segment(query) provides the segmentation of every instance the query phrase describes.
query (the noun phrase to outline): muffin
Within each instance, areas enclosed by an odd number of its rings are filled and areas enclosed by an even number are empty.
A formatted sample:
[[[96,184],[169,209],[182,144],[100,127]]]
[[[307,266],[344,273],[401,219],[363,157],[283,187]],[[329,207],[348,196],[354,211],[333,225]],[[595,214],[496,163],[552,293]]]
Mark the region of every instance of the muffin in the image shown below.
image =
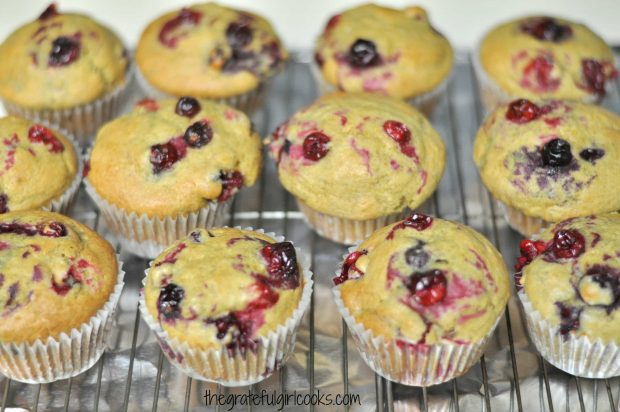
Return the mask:
[[[69,131],[84,142],[106,121],[112,118],[119,109],[128,81],[128,59],[124,48],[118,37],[107,28],[84,15],[58,12],[53,3],[34,21],[22,26],[12,33],[0,46],[0,94],[7,112],[38,121],[44,121]]]
[[[269,22],[259,15],[226,7],[211,2],[198,4],[168,13],[151,22],[141,35],[136,51],[136,59],[145,91],[153,97],[190,95],[202,98],[218,100],[249,112],[258,105],[265,89],[265,84],[281,69],[288,58],[288,54]]]
[[[29,383],[44,383],[76,376],[95,364],[105,349],[104,336],[109,327],[113,312],[123,287],[123,272],[111,245],[87,227],[63,215],[41,211],[19,211],[0,215],[0,309],[0,372],[11,379]]]
[[[400,10],[380,6],[373,4],[366,4],[349,9],[332,17],[315,44],[315,58],[320,74],[319,82],[325,91],[336,88],[349,92],[360,92],[364,91],[389,95],[397,98],[410,100],[427,114],[432,111],[445,87],[453,65],[453,51],[448,40],[431,25],[425,10],[419,7],[410,7]]]
[[[321,235],[336,242],[352,244],[364,239],[377,229],[401,218],[406,210],[418,208],[434,191],[443,173],[445,160],[445,151],[443,142],[426,118],[413,107],[395,98],[367,93],[335,93],[321,97],[311,105],[299,111],[277,129],[268,141],[270,153],[277,163],[280,182],[296,199],[309,224]]]
[[[519,97],[527,98],[531,100],[551,99],[574,100],[590,103],[600,102],[603,98],[617,76],[612,49],[601,38],[584,25],[553,17],[531,16],[508,22],[496,27],[486,34],[477,51],[474,61],[481,92],[482,99],[488,110],[492,110],[499,105]]]
[[[571,374],[589,378],[609,378],[620,375],[620,313],[618,309],[620,302],[620,218],[617,213],[569,219],[547,229],[532,240],[525,240],[520,243],[521,255],[516,266],[518,295],[522,302],[530,336],[541,355],[553,365]]]
[[[376,372],[388,379],[406,385],[427,386],[441,383],[463,374],[479,359],[503,312],[510,293],[507,269],[501,256],[488,240],[472,229],[461,224],[416,213],[403,220],[379,230],[351,251],[342,264],[341,271],[334,280],[336,302],[366,363]]]
[[[620,117],[597,106],[565,101],[544,101],[536,104],[523,98],[506,105],[502,105],[487,117],[477,134],[474,146],[474,160],[479,169],[482,180],[493,196],[503,204],[508,222],[514,229],[527,236],[537,233],[551,222],[556,222],[574,217],[620,210],[620,199],[615,190],[620,172]]]
[[[0,213],[33,209],[44,209],[65,213],[72,204],[80,184],[82,175],[82,164],[72,141],[59,132],[53,131],[47,127],[19,117],[10,116],[0,118],[0,136],[4,137],[0,149],[0,164],[5,165],[0,172]]]
[[[312,278],[308,267],[309,263],[289,241],[249,229],[216,228],[212,229],[197,229],[186,238],[173,244],[152,262],[147,272],[140,301],[140,308],[147,323],[155,333],[165,354],[172,363],[191,376],[201,380],[213,381],[229,386],[247,385],[265,379],[281,366],[294,348],[296,331],[309,302],[312,289]]]
[[[172,242],[184,236],[196,227],[221,226],[234,196],[241,187],[252,185],[260,172],[262,159],[261,142],[246,115],[228,106],[188,97],[178,99],[146,100],[140,101],[133,111],[108,123],[99,131],[90,156],[90,170],[86,179],[88,192],[101,210],[110,228],[128,250],[145,257],[154,257]]]

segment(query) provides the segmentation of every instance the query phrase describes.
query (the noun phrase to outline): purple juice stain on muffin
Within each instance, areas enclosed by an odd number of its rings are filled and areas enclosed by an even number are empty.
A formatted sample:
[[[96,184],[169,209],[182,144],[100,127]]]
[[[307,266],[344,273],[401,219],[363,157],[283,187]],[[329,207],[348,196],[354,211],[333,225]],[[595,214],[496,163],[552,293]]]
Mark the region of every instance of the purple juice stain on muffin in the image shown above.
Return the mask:
[[[270,286],[285,289],[296,289],[300,284],[299,280],[300,276],[295,248],[291,242],[279,242],[281,243],[268,244],[261,249],[261,254],[267,263],[267,270],[269,277],[266,281]]]
[[[38,18],[38,20],[43,21],[47,20],[60,14],[58,12],[56,3],[51,3],[41,14]]]
[[[187,145],[192,148],[200,148],[208,144],[212,140],[213,136],[213,131],[208,121],[204,120],[193,123],[187,128],[184,134],[184,139]]]
[[[14,304],[18,295],[20,287],[19,282],[16,282],[8,286],[8,299],[6,303],[5,304],[5,308],[8,308]]]
[[[161,287],[159,296],[157,301],[157,305],[161,321],[173,322],[181,316],[181,309],[180,305],[185,295],[184,289],[180,286],[174,283],[169,283],[166,285]]]
[[[558,89],[561,82],[560,78],[553,77],[554,63],[553,55],[549,52],[544,52],[544,53],[531,59],[529,63],[525,67],[523,71],[523,75],[520,81],[520,85],[526,89],[539,93],[552,92]]]
[[[559,333],[566,339],[569,332],[574,330],[578,330],[580,326],[580,315],[584,308],[578,308],[562,302],[556,302],[555,304],[558,309],[559,314],[560,318],[560,324]]]
[[[83,283],[83,278],[82,274],[78,271],[74,265],[71,265],[69,269],[65,275],[60,283],[57,283],[53,277],[51,281],[51,288],[60,296],[65,296],[74,286]]]
[[[8,195],[4,193],[0,193],[0,214],[6,213],[9,211],[8,202]]]
[[[375,43],[370,40],[359,38],[351,45],[346,57],[346,60],[350,66],[359,69],[363,69],[377,66],[381,64],[382,60]]]
[[[79,58],[81,49],[80,35],[78,34],[71,36],[61,36],[55,39],[52,43],[52,47],[48,59],[48,67],[60,67],[68,65],[74,62]]]
[[[410,248],[405,251],[405,260],[407,264],[419,269],[423,267],[429,262],[430,258],[429,253],[424,250],[425,242],[418,240],[418,243],[414,246]]]
[[[522,32],[526,33],[542,41],[548,41],[556,43],[562,42],[571,38],[573,34],[571,27],[568,25],[559,23],[558,21],[550,17],[534,17],[529,19],[528,19],[522,23],[520,28]]]
[[[434,218],[421,213],[413,213],[412,215],[407,217],[403,220],[398,223],[394,226],[392,228],[386,237],[387,241],[393,239],[396,231],[409,228],[412,228],[418,231],[422,231],[425,230],[431,226]]]
[[[54,238],[63,237],[68,234],[67,230],[64,224],[58,222],[42,223],[34,225],[14,222],[10,223],[3,222],[5,223],[0,223],[0,234],[8,233],[9,234],[22,235],[31,237],[37,235]]]
[[[165,23],[160,31],[158,36],[160,43],[169,48],[176,48],[180,39],[181,39],[187,35],[187,33],[178,33],[175,35],[172,33],[183,27],[193,27],[199,24],[202,18],[202,13],[197,11],[186,8],[183,8],[178,15]]]
[[[579,154],[580,158],[589,162],[596,165],[596,161],[600,159],[605,155],[605,151],[603,149],[597,148],[587,148],[582,150]]]
[[[184,243],[180,243],[175,249],[167,254],[163,260],[159,262],[154,265],[156,267],[166,264],[173,264],[177,261],[179,254],[188,246]]]
[[[512,184],[520,187],[524,187],[524,182],[528,182],[534,178],[539,188],[546,189],[551,181],[556,182],[561,181],[562,186],[565,191],[570,191],[590,182],[576,182],[571,173],[580,169],[579,164],[570,151],[570,144],[562,139],[555,137],[542,146],[531,150],[526,147],[522,147],[521,150],[513,153],[514,159],[514,175],[518,177],[512,181]]]
[[[367,254],[369,252],[365,250],[351,252],[345,259],[342,265],[341,272],[339,276],[333,278],[333,284],[338,285],[348,280],[353,279],[357,279],[363,276],[364,274],[356,265],[357,260],[362,256]]]
[[[588,91],[597,95],[602,96],[606,95],[605,86],[606,77],[603,64],[593,59],[582,59],[582,74],[583,88]]]
[[[64,145],[59,141],[51,130],[44,126],[38,124],[34,124],[28,131],[28,138],[30,142],[45,145],[50,153],[60,153],[64,151]]]
[[[222,190],[218,198],[218,201],[223,202],[229,199],[240,190],[244,183],[244,178],[242,174],[236,170],[231,171],[220,171],[219,179],[222,185]]]
[[[202,236],[200,232],[198,231],[194,231],[190,233],[190,238],[191,238],[193,243],[202,243]],[[207,231],[210,237],[212,237],[214,236],[210,233],[212,232]]]
[[[33,268],[32,281],[34,282],[38,282],[42,280],[43,278],[43,273],[41,269],[40,265],[35,265]]]
[[[175,108],[175,113],[181,116],[192,118],[201,110],[201,106],[197,99],[188,96],[184,96],[179,99]]]

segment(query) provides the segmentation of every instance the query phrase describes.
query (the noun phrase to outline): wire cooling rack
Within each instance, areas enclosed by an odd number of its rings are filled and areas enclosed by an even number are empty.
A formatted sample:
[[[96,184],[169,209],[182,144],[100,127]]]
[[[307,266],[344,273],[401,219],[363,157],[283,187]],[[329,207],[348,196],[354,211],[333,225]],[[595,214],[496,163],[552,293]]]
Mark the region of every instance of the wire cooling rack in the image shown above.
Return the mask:
[[[428,388],[412,388],[392,383],[374,374],[361,359],[331,299],[331,278],[346,248],[323,239],[309,230],[290,195],[283,190],[277,178],[273,162],[266,160],[260,181],[253,187],[240,192],[234,203],[229,225],[260,228],[283,235],[312,256],[312,264],[315,275],[315,292],[299,332],[295,352],[281,369],[266,380],[250,387],[231,389],[194,380],[182,374],[168,363],[139,314],[137,303],[140,282],[148,262],[129,255],[117,246],[125,265],[127,284],[122,295],[106,353],[92,369],[75,378],[42,385],[27,385],[0,377],[0,412],[35,411],[184,411],[229,410],[232,404],[206,406],[205,393],[220,395],[272,392],[287,393],[357,394],[360,400],[349,406],[287,406],[286,410],[425,411],[616,411],[620,398],[620,379],[593,380],[573,377],[554,368],[538,355],[526,335],[524,322],[514,294],[484,356],[467,374],[444,384]],[[519,236],[507,227],[480,181],[471,157],[474,135],[484,115],[469,55],[458,52],[448,91],[431,120],[444,139],[447,150],[447,165],[445,174],[431,203],[431,214],[466,223],[487,236],[503,254],[510,267],[515,260]],[[297,110],[315,100],[317,92],[310,70],[310,54],[296,54],[286,71],[277,77],[263,109],[252,119],[264,137]],[[82,189],[72,215],[103,234],[116,246],[97,210]],[[237,405],[236,410],[273,411],[277,406],[264,404],[255,406]],[[620,102],[618,90],[613,90],[610,107],[618,113]],[[135,89],[132,101],[141,97]]]

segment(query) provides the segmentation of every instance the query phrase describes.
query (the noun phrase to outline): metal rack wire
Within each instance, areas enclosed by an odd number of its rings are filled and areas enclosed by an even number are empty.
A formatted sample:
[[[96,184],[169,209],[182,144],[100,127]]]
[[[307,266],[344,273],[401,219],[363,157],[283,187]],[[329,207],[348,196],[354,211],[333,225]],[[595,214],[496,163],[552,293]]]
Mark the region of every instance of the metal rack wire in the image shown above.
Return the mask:
[[[116,411],[153,410],[194,411],[207,410],[202,395],[208,390],[218,394],[257,392],[264,390],[314,392],[318,390],[344,394],[357,393],[362,395],[362,406],[355,405],[351,410],[406,411],[506,411],[616,411],[620,392],[619,379],[593,380],[570,377],[544,361],[527,340],[519,308],[513,296],[489,348],[478,364],[464,376],[431,388],[413,388],[395,384],[371,372],[359,357],[343,321],[336,315],[329,291],[332,274],[345,248],[319,237],[307,228],[291,197],[279,185],[273,163],[266,160],[261,180],[236,198],[229,225],[251,226],[282,234],[311,254],[316,284],[315,292],[299,333],[295,352],[281,370],[263,382],[250,387],[230,389],[194,380],[183,375],[169,364],[140,317],[137,305],[138,289],[147,261],[120,252],[124,261],[128,279],[119,307],[116,324],[111,333],[109,349],[91,370],[75,378],[44,385],[28,385],[0,378],[0,411],[75,410]],[[513,262],[518,238],[497,214],[491,197],[481,184],[471,160],[471,149],[476,129],[484,116],[468,54],[457,55],[456,69],[448,88],[448,92],[432,121],[444,139],[448,152],[446,173],[434,197],[430,212],[437,216],[461,221],[484,233],[503,254],[508,262]],[[265,136],[300,107],[314,100],[316,92],[309,68],[308,55],[298,55],[275,83],[264,109],[253,120]],[[73,215],[113,240],[93,204],[81,193]],[[239,410],[270,410],[270,407],[241,406]],[[617,90],[611,102],[615,110],[620,106]],[[309,410],[332,410],[326,407],[309,406]],[[208,409],[227,410],[227,405]]]

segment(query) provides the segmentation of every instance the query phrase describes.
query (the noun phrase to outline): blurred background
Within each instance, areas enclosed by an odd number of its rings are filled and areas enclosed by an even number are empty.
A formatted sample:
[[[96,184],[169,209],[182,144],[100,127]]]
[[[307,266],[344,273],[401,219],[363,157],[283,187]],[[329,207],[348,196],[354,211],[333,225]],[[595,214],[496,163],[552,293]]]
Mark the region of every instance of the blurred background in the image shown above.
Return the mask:
[[[398,7],[417,4],[426,8],[434,25],[445,34],[456,48],[472,48],[488,28],[499,22],[526,14],[549,14],[580,21],[588,25],[612,45],[620,45],[620,0],[423,0],[383,0],[376,3]],[[220,0],[220,3],[257,12],[269,19],[290,49],[309,49],[330,15],[365,1],[353,0]],[[149,21],[164,12],[196,2],[191,0],[58,0],[60,10],[86,12],[116,30],[130,48],[134,47],[142,30]],[[37,17],[51,0],[0,0],[0,40],[4,38],[21,24]]]

